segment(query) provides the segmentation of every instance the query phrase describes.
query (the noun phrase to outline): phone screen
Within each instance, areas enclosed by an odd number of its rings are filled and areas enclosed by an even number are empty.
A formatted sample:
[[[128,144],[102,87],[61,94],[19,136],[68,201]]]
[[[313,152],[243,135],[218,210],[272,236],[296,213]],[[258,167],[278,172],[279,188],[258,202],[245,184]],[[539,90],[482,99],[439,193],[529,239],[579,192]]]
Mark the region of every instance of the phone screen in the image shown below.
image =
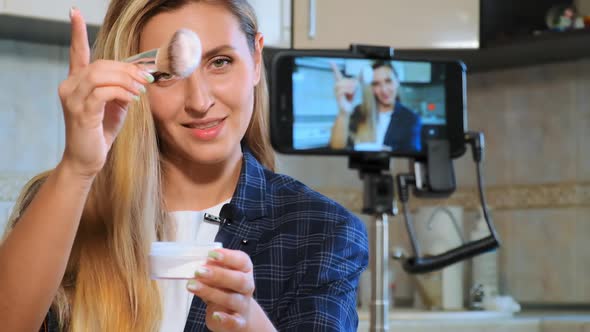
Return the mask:
[[[293,59],[291,92],[292,98],[292,147],[296,150],[342,150],[363,152],[386,151],[408,154],[421,154],[425,148],[425,142],[433,138],[447,138],[447,112],[446,64],[421,61],[393,60],[394,61],[353,58],[298,56]]]

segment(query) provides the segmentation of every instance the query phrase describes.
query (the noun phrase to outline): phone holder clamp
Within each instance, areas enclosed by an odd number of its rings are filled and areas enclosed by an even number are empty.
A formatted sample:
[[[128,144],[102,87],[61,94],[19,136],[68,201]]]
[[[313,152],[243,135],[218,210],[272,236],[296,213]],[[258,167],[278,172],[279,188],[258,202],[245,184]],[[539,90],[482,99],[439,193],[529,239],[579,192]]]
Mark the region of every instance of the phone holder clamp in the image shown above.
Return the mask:
[[[349,50],[351,52],[355,54],[361,54],[370,57],[380,58],[387,59],[392,59],[395,53],[394,48],[385,46],[379,46],[359,44],[351,44]]]

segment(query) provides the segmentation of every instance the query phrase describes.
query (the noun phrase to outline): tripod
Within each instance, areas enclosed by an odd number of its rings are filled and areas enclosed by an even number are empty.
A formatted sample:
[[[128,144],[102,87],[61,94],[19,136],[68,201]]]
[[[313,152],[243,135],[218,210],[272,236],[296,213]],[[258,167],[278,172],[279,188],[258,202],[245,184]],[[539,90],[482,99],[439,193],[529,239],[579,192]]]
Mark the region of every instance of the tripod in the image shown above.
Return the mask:
[[[365,155],[356,155],[349,158],[349,169],[359,169],[360,176],[364,184],[363,206],[362,213],[372,216],[369,234],[370,242],[371,294],[371,316],[370,331],[384,332],[389,330],[388,322],[389,304],[389,253],[389,231],[388,216],[395,216],[394,202],[394,180],[392,175],[388,173],[389,167],[389,155],[372,157]]]
[[[409,187],[416,186],[415,194],[420,197],[448,197],[455,189],[455,181],[453,168],[449,153],[448,141],[429,141],[426,161],[416,162],[416,169],[425,168],[424,173],[420,171],[407,174],[397,174],[397,181],[400,200],[402,204],[406,226],[413,250],[414,257],[399,257],[406,272],[414,274],[425,273],[440,269],[455,263],[495,249],[499,246],[499,239],[491,219],[488,214],[484,195],[481,168],[484,138],[482,133],[467,132],[464,140],[472,146],[473,158],[477,165],[478,183],[481,203],[490,234],[485,238],[468,243],[434,256],[426,257],[421,256],[418,243],[408,211]],[[349,156],[349,168],[358,169],[363,183],[363,213],[372,216],[369,233],[370,241],[370,262],[372,291],[371,296],[371,313],[370,332],[385,332],[389,330],[388,318],[389,308],[389,254],[389,231],[388,216],[394,216],[398,213],[394,205],[394,178],[389,172],[389,157],[385,152],[376,154],[358,154]]]
[[[453,164],[450,149],[450,142],[446,139],[431,139],[426,142],[426,157],[421,160],[411,160],[414,168],[411,173],[397,175],[397,185],[407,230],[413,251],[413,256],[394,257],[401,260],[403,269],[407,272],[414,274],[425,273],[440,269],[455,263],[498,248],[500,244],[499,238],[487,209],[483,187],[482,163],[484,148],[484,134],[479,132],[465,132],[463,141],[471,146],[478,177],[479,196],[490,235],[482,239],[473,241],[434,256],[425,257],[421,255],[418,242],[408,210],[408,203],[410,196],[410,187],[415,187],[414,193],[417,197],[428,198],[448,197],[455,191],[456,187]],[[362,213],[372,217],[369,233],[370,241],[370,261],[372,290],[371,299],[371,314],[370,331],[385,332],[389,330],[388,318],[389,308],[389,231],[388,216],[396,216],[397,210],[394,206],[394,178],[389,172],[389,153],[383,152],[362,154],[354,154],[349,157],[349,168],[359,170],[364,189]],[[394,48],[365,45],[351,44],[350,49],[351,53],[389,60],[393,60]]]

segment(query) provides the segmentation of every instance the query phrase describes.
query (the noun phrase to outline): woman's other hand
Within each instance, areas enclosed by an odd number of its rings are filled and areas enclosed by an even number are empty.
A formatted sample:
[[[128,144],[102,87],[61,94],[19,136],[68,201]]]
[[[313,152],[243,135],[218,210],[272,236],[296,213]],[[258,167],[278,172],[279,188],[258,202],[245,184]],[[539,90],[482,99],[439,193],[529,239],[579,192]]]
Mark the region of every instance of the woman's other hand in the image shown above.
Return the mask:
[[[273,330],[272,325],[261,308],[253,298],[254,289],[253,266],[249,256],[242,251],[225,249],[217,249],[210,252],[207,264],[198,270],[195,275],[195,279],[190,280],[187,286],[188,290],[203,300],[207,304],[206,315],[206,326],[213,331],[264,331]]]

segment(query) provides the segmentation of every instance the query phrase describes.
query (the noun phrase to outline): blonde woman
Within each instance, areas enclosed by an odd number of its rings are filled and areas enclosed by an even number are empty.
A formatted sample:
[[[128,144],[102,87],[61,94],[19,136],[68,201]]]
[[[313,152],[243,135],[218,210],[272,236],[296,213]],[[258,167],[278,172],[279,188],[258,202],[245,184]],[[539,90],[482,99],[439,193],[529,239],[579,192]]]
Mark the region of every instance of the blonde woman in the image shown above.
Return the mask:
[[[258,31],[255,15],[246,0],[115,0],[111,2],[91,62],[85,24],[79,10],[71,10],[72,34],[70,73],[59,89],[66,125],[66,148],[58,167],[33,179],[22,192],[0,247],[0,321],[5,331],[257,331],[288,330],[355,331],[358,320],[355,306],[357,279],[368,263],[366,230],[360,221],[342,207],[290,178],[273,173],[274,158],[268,142],[265,120],[267,93],[262,57],[263,37]],[[148,250],[153,240],[181,240],[220,241],[225,248],[210,252],[210,260],[188,283],[183,281],[157,282],[149,278]],[[188,79],[178,79],[166,73],[149,74],[136,66],[118,61],[128,56],[163,45],[178,28],[188,28],[200,35],[204,53],[199,67]],[[232,222],[220,227],[192,217],[206,212],[217,215],[226,203]]]
[[[364,151],[366,150],[416,152],[422,150],[421,135],[422,122],[419,116],[401,103],[398,93],[400,81],[394,67],[390,61],[377,60],[372,65],[372,77],[369,84],[361,84],[363,81],[362,77],[358,79],[345,78],[336,66],[332,66],[335,79],[335,95],[339,111],[331,131],[330,148],[341,149],[347,148]],[[362,104],[354,106],[352,100],[360,85],[362,89]]]

